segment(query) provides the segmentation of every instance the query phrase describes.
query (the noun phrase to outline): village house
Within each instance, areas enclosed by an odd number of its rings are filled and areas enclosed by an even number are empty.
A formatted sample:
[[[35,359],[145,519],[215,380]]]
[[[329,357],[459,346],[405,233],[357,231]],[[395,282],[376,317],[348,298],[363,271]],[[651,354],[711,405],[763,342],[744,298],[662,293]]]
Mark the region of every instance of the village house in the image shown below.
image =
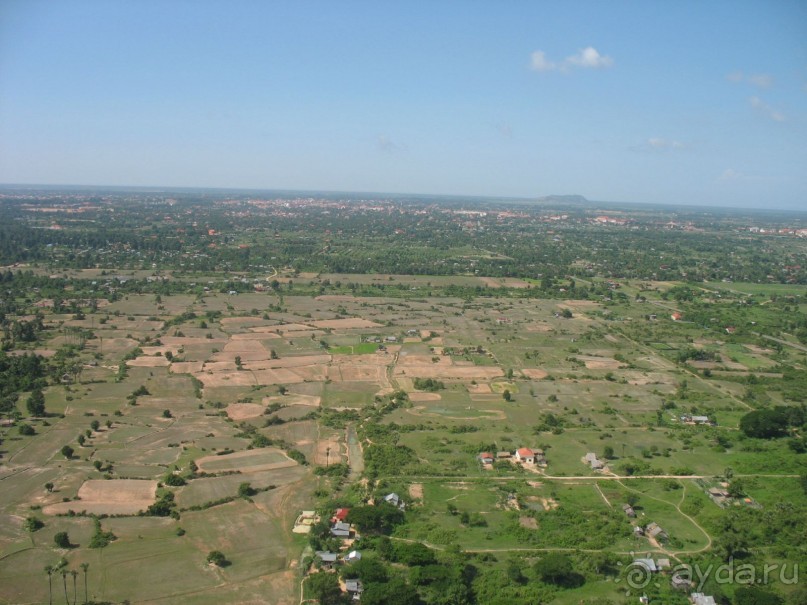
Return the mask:
[[[626,515],[630,518],[635,518],[636,516],[635,510],[633,508],[630,504],[624,504],[622,508]]]
[[[481,452],[477,457],[480,462],[484,465],[492,465],[494,461],[494,458],[492,454],[488,452]]]
[[[326,551],[316,551],[316,556],[321,562],[322,568],[329,569],[333,567],[337,560],[337,554]]]
[[[387,495],[383,498],[384,501],[402,510],[406,507],[406,503],[394,492]]]
[[[334,523],[330,530],[331,535],[335,537],[342,538],[349,538],[351,533],[351,525],[348,523],[339,521],[339,522]]]
[[[692,593],[690,596],[690,600],[693,605],[716,605],[716,602],[713,596],[708,596],[702,593]]]
[[[515,456],[516,460],[526,464],[535,464],[536,460],[535,452],[529,448],[520,448],[516,451]]]
[[[671,314],[671,319],[674,321],[681,321],[683,317],[683,315],[679,312],[673,312],[675,313]]]
[[[337,508],[334,514],[331,518],[331,522],[333,523],[345,521],[346,518],[350,510],[349,508]]]
[[[647,536],[654,539],[659,540],[666,540],[668,537],[667,533],[656,523],[652,522],[646,526],[645,531]]]
[[[509,451],[498,451],[496,455],[496,459],[499,460],[507,460],[511,458],[513,454]]]
[[[635,566],[644,568],[647,572],[654,573],[658,571],[655,561],[651,558],[637,558],[631,563]]]
[[[363,590],[363,586],[360,580],[354,579],[350,579],[345,581],[346,590],[353,600],[360,600]]]
[[[595,453],[590,452],[586,454],[584,459],[586,463],[590,466],[592,470],[602,470],[605,466],[603,462],[599,459]]]
[[[361,560],[362,556],[360,551],[354,550],[348,553],[345,557],[344,560],[349,563],[355,562]]]

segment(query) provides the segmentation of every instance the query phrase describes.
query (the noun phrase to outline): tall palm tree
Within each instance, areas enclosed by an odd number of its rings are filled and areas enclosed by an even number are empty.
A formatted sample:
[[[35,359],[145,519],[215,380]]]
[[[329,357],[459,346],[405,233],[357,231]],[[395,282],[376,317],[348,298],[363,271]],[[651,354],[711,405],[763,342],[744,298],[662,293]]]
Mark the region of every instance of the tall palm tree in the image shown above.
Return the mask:
[[[67,570],[63,569],[61,572],[63,579],[64,592],[65,596],[66,604],[69,605],[69,599],[68,595],[67,588],[66,578],[68,574]]]
[[[77,603],[77,590],[76,581],[78,573],[78,571],[74,570],[73,570],[69,573],[71,573],[73,579],[74,591],[74,602],[73,600],[74,605],[78,604]]]
[[[46,565],[44,568],[45,573],[48,575],[49,589],[49,605],[52,605],[52,575],[55,569],[50,565]]]
[[[89,567],[89,563],[85,562],[80,564],[80,566],[84,574],[85,594],[84,603],[86,604],[88,599],[87,580],[87,571]]]

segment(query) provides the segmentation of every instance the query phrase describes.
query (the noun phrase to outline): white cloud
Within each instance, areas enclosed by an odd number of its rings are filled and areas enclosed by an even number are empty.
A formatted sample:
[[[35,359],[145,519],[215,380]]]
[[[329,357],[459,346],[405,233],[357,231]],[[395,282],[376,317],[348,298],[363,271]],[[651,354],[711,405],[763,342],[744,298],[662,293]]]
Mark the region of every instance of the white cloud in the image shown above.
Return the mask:
[[[724,170],[718,178],[718,181],[736,181],[741,180],[745,178],[743,174],[731,168],[727,168],[729,169]]]
[[[752,96],[749,100],[750,106],[760,113],[777,122],[784,122],[786,119],[783,113],[773,108],[757,96]]]
[[[726,79],[732,82],[739,83],[746,83],[759,88],[769,88],[774,84],[774,79],[771,75],[762,73],[752,74],[746,74],[741,71],[735,71],[730,73],[726,77]]]
[[[646,143],[651,149],[663,151],[670,150],[681,149],[685,146],[681,142],[662,138],[649,138]]]
[[[609,56],[600,54],[594,47],[589,46],[581,50],[575,54],[567,57],[562,61],[558,63],[549,59],[544,51],[538,50],[534,51],[531,55],[531,69],[541,72],[556,71],[567,71],[573,68],[590,69],[599,69],[612,67],[614,63],[613,59]]]
[[[613,66],[613,60],[610,56],[601,55],[594,47],[587,47],[581,50],[576,54],[569,57],[563,62],[566,64],[586,68],[607,68]]]
[[[536,71],[550,71],[556,69],[556,64],[546,59],[545,51],[534,51],[531,56],[531,68]]]

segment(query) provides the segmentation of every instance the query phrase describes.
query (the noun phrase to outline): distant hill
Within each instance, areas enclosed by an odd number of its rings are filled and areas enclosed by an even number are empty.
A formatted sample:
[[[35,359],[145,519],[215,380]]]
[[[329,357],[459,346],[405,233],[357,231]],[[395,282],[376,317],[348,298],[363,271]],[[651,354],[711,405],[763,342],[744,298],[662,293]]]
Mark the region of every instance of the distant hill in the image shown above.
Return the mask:
[[[579,195],[549,195],[535,199],[539,203],[552,203],[568,205],[588,205],[592,203],[589,200],[583,196]]]

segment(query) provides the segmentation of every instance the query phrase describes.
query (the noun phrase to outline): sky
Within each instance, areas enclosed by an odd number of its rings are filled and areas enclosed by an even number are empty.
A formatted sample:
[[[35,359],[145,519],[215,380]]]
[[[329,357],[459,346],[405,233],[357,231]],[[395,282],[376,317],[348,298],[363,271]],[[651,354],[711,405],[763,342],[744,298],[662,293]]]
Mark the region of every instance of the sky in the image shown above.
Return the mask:
[[[344,1],[0,0],[0,183],[251,188],[533,197],[554,194],[581,194],[591,200],[795,209],[807,210],[807,3],[801,0],[551,1]]]

